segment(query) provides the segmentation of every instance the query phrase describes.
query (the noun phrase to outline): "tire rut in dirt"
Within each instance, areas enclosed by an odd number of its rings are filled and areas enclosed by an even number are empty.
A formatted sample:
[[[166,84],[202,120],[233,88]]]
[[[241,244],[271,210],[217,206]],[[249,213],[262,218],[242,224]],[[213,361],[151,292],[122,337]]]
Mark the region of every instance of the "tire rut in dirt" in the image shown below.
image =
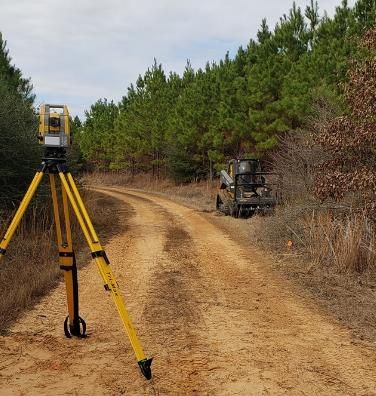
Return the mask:
[[[203,336],[206,332],[204,319],[200,306],[200,297],[206,288],[203,282],[191,237],[187,231],[173,218],[173,224],[168,227],[165,232],[166,240],[164,247],[164,259],[152,277],[152,281],[149,285],[150,299],[150,304],[143,314],[144,319],[153,329],[154,333],[158,331],[156,350],[165,351],[163,356],[156,356],[156,362],[163,367],[160,373],[156,370],[156,376],[163,376],[163,388],[158,389],[161,394],[172,393],[184,390],[184,394],[193,394],[202,390],[209,391],[204,368],[207,364],[207,357],[210,353],[207,341]],[[171,213],[166,213],[167,217],[171,217]],[[156,384],[160,383],[157,379]]]

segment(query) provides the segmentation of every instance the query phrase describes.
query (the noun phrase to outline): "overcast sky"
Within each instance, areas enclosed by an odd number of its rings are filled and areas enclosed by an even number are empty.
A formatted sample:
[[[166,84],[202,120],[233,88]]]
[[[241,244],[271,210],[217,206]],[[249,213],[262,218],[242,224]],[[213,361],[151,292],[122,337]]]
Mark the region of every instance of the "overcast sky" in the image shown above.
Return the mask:
[[[37,99],[36,103],[67,103],[72,113],[81,116],[99,97],[118,100],[126,93],[127,87],[157,59],[167,72],[171,70],[182,73],[188,58],[194,68],[203,67],[207,61],[219,61],[228,50],[232,56],[240,45],[246,46],[250,38],[254,38],[263,17],[267,18],[269,26],[273,27],[283,13],[287,13],[292,4],[292,0],[226,0],[194,0],[188,1],[162,0],[0,0],[0,29],[8,45],[13,62],[22,70],[24,76],[31,77]],[[321,13],[325,10],[332,16],[340,0],[318,0]],[[310,0],[298,0],[297,4],[304,9]],[[353,5],[355,0],[348,2]]]

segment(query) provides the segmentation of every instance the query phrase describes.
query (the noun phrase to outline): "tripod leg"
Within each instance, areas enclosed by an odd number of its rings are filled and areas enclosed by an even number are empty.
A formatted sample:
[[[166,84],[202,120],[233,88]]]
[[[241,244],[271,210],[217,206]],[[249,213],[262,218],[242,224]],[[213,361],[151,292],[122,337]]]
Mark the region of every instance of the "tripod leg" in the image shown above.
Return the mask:
[[[101,246],[85,207],[72,177],[68,172],[66,178],[64,172],[58,167],[60,179],[68,197],[91,251],[92,256],[95,260],[104,281],[106,290],[110,292],[121,319],[135,354],[142,373],[147,379],[151,379],[151,365],[152,359],[147,359],[144,353],[143,349],[132,324],[127,310],[119,290],[117,282],[110,268],[110,263],[105,252]]]
[[[61,226],[59,206],[59,202],[57,194],[55,178],[55,174],[49,174],[54,216],[59,254],[59,259],[60,267],[64,272],[64,277],[66,288],[68,312],[68,316],[64,322],[64,329],[65,335],[69,338],[72,336],[85,337],[86,327],[86,323],[79,315],[79,305],[78,288],[77,269],[74,251],[73,250],[68,202],[65,190],[62,188],[62,194],[63,208],[65,227],[65,240],[63,240],[63,234]]]
[[[41,181],[43,177],[44,173],[44,169],[36,173],[25,195],[21,202],[19,207],[12,220],[0,244],[0,259],[6,252],[7,247],[9,244],[23,216]]]

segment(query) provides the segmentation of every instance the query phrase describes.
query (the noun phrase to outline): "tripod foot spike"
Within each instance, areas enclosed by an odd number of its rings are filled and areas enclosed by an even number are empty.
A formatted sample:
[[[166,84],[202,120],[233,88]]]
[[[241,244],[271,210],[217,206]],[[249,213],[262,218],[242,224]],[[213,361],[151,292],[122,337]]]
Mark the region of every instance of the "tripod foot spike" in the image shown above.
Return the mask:
[[[72,338],[72,336],[75,336],[79,338],[86,338],[86,322],[80,317],[79,316],[77,321],[71,325],[69,322],[69,316],[67,316],[64,322],[64,332],[66,337],[68,338]],[[82,325],[82,330],[81,328]]]
[[[149,358],[151,359],[144,359],[138,362],[141,372],[147,380],[150,380],[152,377],[151,369],[151,365],[153,358]]]

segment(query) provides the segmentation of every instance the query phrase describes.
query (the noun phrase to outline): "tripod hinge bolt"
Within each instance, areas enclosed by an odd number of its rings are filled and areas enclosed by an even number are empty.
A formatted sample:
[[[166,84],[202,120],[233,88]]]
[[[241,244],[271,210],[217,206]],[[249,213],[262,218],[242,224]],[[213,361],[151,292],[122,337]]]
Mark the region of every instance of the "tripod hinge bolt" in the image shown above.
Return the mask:
[[[74,257],[74,252],[59,252],[59,257]]]

